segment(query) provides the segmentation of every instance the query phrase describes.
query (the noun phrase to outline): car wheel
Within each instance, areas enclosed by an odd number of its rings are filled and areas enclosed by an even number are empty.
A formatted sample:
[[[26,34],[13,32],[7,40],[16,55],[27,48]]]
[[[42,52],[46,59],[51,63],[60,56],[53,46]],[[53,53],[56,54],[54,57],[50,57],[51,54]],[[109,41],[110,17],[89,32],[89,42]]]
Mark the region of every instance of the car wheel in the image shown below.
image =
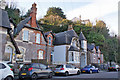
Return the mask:
[[[92,70],[90,70],[90,74],[92,74]]]
[[[48,78],[52,78],[53,74],[51,73],[50,72]]]
[[[79,69],[77,72],[77,75],[81,74],[80,73]]]
[[[116,69],[117,72],[120,70]]]
[[[37,74],[32,74],[31,79],[33,80],[37,80]]]
[[[99,70],[97,70],[97,73],[99,73]]]
[[[69,72],[65,72],[65,76],[68,76],[69,74]]]
[[[12,77],[9,77],[5,78],[5,80],[13,80],[13,78]]]

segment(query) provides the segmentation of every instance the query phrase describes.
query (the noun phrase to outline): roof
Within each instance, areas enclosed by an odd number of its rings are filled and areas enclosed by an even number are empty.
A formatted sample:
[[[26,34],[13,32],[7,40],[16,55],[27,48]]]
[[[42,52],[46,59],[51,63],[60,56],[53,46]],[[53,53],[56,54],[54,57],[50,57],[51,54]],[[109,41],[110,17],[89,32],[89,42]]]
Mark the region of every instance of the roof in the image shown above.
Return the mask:
[[[90,51],[94,49],[95,47],[95,45],[89,44],[87,44],[88,51],[89,49]]]
[[[0,10],[0,27],[5,27],[3,28],[11,29],[9,20],[7,11],[5,11],[1,9]]]
[[[74,46],[70,46],[69,51],[78,51],[79,53],[79,49],[78,48]]]
[[[62,32],[55,34],[55,39],[53,43],[54,45],[58,45],[71,44],[71,41],[73,37],[78,37],[78,36],[74,30],[70,30],[68,31]]]
[[[79,40],[87,40],[82,32],[81,32],[79,36]]]
[[[22,29],[27,22],[28,24],[28,22],[31,18],[32,17],[27,17],[27,18],[21,21],[20,22],[15,29],[14,34],[15,35],[19,33]]]
[[[31,20],[31,16],[29,17],[28,17],[21,21],[20,22],[15,29],[14,34],[15,35],[19,33],[22,29],[23,28],[26,26],[26,27],[31,28],[33,29],[29,23],[28,25],[27,23]],[[37,21],[36,20],[37,27],[35,28],[34,29],[36,29],[40,30],[39,26]]]
[[[43,34],[47,37],[50,33],[51,33],[54,38],[54,35],[52,31],[50,31]]]

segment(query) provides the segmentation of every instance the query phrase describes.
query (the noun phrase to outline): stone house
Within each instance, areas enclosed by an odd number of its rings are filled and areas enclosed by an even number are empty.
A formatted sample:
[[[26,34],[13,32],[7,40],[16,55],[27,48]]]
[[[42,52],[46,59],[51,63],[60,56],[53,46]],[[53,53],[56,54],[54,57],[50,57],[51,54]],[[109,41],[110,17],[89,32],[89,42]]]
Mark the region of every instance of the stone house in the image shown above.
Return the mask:
[[[80,49],[80,45],[82,42],[83,41],[81,37],[81,33],[79,37],[76,32],[73,30],[72,25],[70,25],[69,27],[68,25],[68,30],[66,31],[55,34],[54,45],[53,60],[53,64],[72,64],[78,67],[82,67],[79,65],[85,65],[83,66],[87,65],[86,62],[86,58],[84,57],[80,59],[82,53],[84,54],[84,52],[82,52],[81,54]],[[79,42],[80,40],[81,42],[81,43]],[[80,38],[81,40],[78,39]],[[83,59],[85,60],[82,60]],[[82,61],[84,62],[81,62]]]
[[[103,63],[103,53],[102,55],[99,47],[100,46],[95,46],[95,44],[88,44],[87,46],[88,50],[87,55],[88,56],[87,59],[88,63],[86,64],[93,64],[91,63],[99,64]]]
[[[1,54],[0,52],[1,58],[0,56],[0,61],[11,62],[12,62],[13,52],[12,48],[8,45],[8,41],[12,46],[13,48],[14,46],[14,51],[18,54],[20,54],[19,48],[18,48],[16,43],[11,32],[12,28],[11,30],[10,23],[7,12],[5,10],[1,9],[0,10],[0,14],[1,12],[0,19],[1,19],[0,22],[0,38],[1,36],[0,41],[0,46],[1,44],[0,49]]]

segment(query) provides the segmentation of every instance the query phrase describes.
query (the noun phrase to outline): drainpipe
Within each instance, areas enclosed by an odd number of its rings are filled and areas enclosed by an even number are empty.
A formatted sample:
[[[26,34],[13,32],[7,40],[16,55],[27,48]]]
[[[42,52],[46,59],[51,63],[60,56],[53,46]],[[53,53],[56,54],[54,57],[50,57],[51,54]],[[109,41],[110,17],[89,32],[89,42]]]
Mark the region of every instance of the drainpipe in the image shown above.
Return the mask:
[[[45,57],[47,62],[48,62],[47,53],[47,42],[46,45],[46,52]]]

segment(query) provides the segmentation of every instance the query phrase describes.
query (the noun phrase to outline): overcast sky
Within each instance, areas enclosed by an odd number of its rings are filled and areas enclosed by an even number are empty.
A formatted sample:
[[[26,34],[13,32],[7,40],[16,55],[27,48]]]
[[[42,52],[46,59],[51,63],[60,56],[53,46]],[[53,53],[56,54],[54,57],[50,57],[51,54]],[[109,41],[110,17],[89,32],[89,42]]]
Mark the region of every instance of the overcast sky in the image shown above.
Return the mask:
[[[110,33],[115,32],[113,33],[118,34],[118,1],[120,0],[5,0],[8,2],[15,2],[18,8],[22,11],[24,12],[22,13],[26,13],[28,9],[30,9],[33,3],[35,2],[37,5],[37,19],[39,19],[43,17],[44,17],[45,14],[49,7],[58,7],[62,8],[62,9],[65,14],[67,18],[68,19],[70,20],[74,18],[75,17],[79,17],[81,14],[82,19],[90,19],[90,21],[94,24],[96,20],[103,20],[106,24],[109,29],[110,29]]]

